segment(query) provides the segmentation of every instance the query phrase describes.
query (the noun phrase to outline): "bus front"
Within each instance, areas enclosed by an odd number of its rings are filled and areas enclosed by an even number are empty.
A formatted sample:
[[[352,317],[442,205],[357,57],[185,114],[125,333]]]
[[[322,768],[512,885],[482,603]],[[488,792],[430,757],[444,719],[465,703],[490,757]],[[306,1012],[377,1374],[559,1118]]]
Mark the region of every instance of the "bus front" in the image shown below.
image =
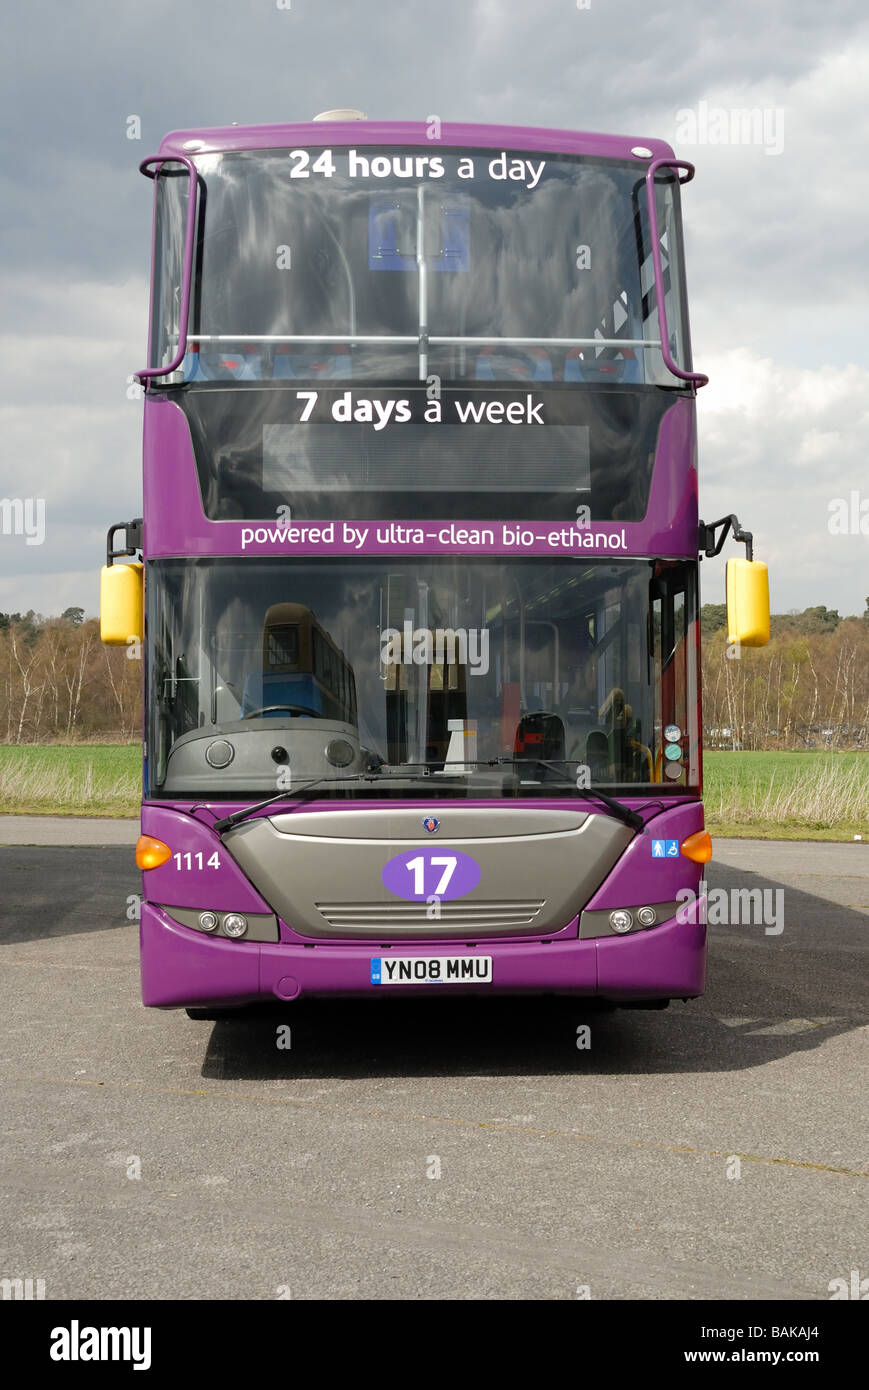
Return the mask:
[[[144,505],[146,740],[141,936],[144,1003],[205,1009],[310,995],[371,995],[391,989],[565,992],[648,1006],[703,993],[706,930],[696,902],[709,849],[701,803],[695,410],[680,236],[680,184],[691,172],[660,142],[509,128],[445,126],[434,141],[418,126],[347,122],[173,134],[142,168],[156,183],[151,359],[145,396]]]

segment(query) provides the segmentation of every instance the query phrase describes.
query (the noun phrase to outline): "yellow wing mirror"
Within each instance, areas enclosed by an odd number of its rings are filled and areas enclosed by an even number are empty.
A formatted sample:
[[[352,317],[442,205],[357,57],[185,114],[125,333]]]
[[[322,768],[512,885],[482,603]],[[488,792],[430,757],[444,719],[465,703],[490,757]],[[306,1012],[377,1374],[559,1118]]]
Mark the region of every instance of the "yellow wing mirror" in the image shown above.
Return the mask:
[[[750,647],[764,646],[769,640],[770,626],[769,584],[767,566],[762,562],[747,559],[737,558],[728,560],[726,566],[726,599],[728,642]]]
[[[736,516],[732,514],[709,524],[700,521],[699,547],[710,558],[719,554],[730,530],[735,540],[746,545],[746,558],[728,559],[726,567],[726,599],[728,643],[754,647],[764,646],[769,640],[770,628],[769,583],[767,566],[762,562],[753,560],[753,535],[742,529]]]
[[[142,642],[144,633],[144,591],[143,564],[137,560],[124,564],[115,564],[117,556],[135,556],[142,544],[141,521],[112,526],[109,530],[107,541],[107,563],[101,568],[100,583],[100,633],[103,644],[126,646],[135,641]],[[113,548],[114,533],[119,530],[125,530],[127,545],[118,551]]]

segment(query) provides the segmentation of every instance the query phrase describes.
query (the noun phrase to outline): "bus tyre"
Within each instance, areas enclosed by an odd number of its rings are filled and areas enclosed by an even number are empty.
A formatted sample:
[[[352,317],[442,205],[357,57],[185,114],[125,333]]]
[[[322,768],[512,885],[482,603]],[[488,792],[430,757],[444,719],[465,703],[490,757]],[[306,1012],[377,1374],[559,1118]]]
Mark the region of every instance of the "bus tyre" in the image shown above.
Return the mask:
[[[185,1012],[190,1019],[196,1021],[219,1021],[233,1018],[238,1014],[238,1010],[230,1008],[186,1008]]]

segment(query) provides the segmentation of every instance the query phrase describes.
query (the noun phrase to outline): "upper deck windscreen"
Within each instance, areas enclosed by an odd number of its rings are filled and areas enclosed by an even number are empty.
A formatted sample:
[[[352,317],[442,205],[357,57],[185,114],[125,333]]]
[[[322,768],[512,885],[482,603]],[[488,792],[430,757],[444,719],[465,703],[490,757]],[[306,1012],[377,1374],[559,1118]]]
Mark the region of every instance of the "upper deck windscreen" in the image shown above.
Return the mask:
[[[197,254],[184,378],[192,383],[218,381],[421,380],[433,374],[446,381],[656,385],[680,386],[661,359],[643,166],[629,161],[494,150],[381,149],[365,146],[354,149],[269,150],[201,155]],[[169,361],[177,346],[181,240],[187,182],[179,166],[166,163],[158,180],[158,251],[152,355],[155,365]],[[659,228],[672,355],[686,367],[688,351],[679,239],[678,184],[669,170],[657,177]]]

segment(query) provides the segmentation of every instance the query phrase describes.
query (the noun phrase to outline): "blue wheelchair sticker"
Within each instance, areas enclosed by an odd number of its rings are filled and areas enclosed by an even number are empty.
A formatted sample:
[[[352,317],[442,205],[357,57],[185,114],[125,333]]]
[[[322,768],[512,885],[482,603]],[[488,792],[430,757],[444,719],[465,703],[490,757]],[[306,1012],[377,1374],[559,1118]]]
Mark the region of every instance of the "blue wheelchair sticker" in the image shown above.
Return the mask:
[[[652,839],[652,857],[657,859],[678,857],[679,853],[679,840],[670,840]]]

